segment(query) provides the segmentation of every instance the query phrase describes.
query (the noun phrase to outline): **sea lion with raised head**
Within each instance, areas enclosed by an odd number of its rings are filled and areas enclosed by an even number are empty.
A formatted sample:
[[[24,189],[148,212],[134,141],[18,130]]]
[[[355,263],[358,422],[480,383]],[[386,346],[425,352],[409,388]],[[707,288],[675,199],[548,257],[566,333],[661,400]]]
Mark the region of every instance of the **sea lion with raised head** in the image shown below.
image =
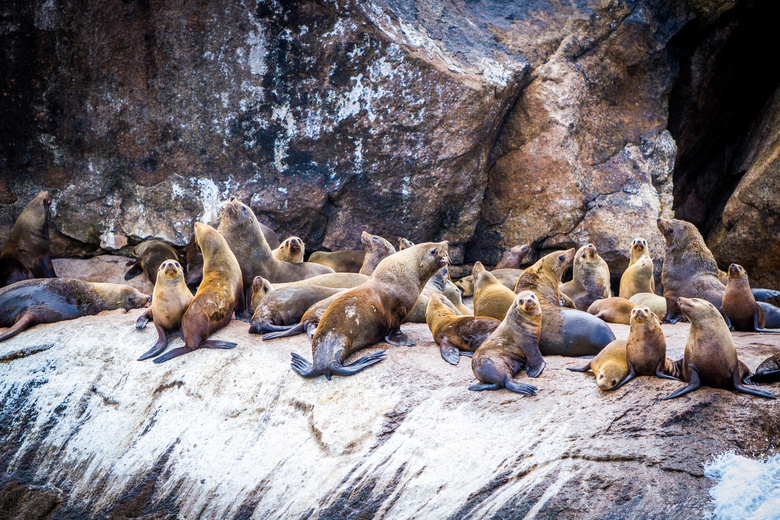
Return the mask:
[[[133,252],[135,259],[128,261],[127,266],[132,266],[125,274],[124,279],[129,280],[145,272],[149,280],[152,284],[156,284],[156,279],[160,266],[167,260],[171,260],[178,261],[178,252],[169,244],[159,239],[154,238],[145,240],[134,247]]]
[[[329,306],[316,329],[312,341],[313,364],[307,361],[296,353],[292,354],[292,368],[302,376],[307,378],[325,375],[329,380],[332,375],[351,375],[384,359],[384,351],[374,352],[349,365],[344,366],[344,361],[354,352],[372,345],[383,339],[392,345],[413,345],[414,341],[401,332],[400,326],[410,309],[412,309],[428,279],[449,262],[447,242],[418,244],[385,258],[377,267],[367,282],[338,296]]]
[[[361,237],[361,243],[365,252],[364,261],[359,271],[360,274],[370,276],[378,265],[383,259],[396,252],[391,243],[382,237],[377,235],[372,235],[363,230]]]
[[[18,281],[35,278],[56,278],[50,256],[49,217],[51,201],[48,191],[42,189],[27,205],[17,219],[0,253],[0,288]]]
[[[574,303],[576,308],[586,312],[590,304],[599,299],[611,297],[610,282],[610,275],[608,265],[598,254],[596,247],[591,243],[578,249],[574,257],[573,270],[573,279],[560,285],[560,291],[571,299]]]
[[[566,295],[560,292],[561,278],[572,262],[576,251],[572,248],[565,251],[556,251],[545,256],[523,272],[518,279],[514,289],[515,294],[528,289],[532,291],[539,297],[541,303],[565,307],[575,308],[574,302]]]
[[[415,245],[414,242],[402,237],[399,237],[399,246],[398,251],[406,249]]]
[[[626,344],[626,348],[629,373],[623,384],[639,375],[653,375],[664,378],[680,380],[681,376],[676,367],[666,356],[666,343],[664,334],[661,328],[660,319],[646,306],[636,306],[631,312],[630,329]]]
[[[629,299],[635,294],[643,292],[655,293],[655,286],[653,273],[654,267],[653,262],[650,256],[646,240],[639,238],[635,238],[632,243],[630,254],[630,262],[628,267],[621,276],[620,283],[619,296],[623,298]]]
[[[485,269],[481,262],[476,262],[473,268],[472,274],[475,280],[473,301],[474,307],[474,316],[483,317],[491,317],[499,320],[503,320],[508,310],[515,299],[515,293],[499,282],[494,275]]]
[[[534,378],[538,377],[546,366],[539,348],[539,340],[542,317],[540,304],[536,294],[530,291],[521,291],[516,296],[503,321],[475,351],[472,360],[472,371],[481,384],[469,386],[469,390],[478,391],[505,388],[511,391],[527,395],[535,395],[537,388],[514,380],[516,374],[525,368],[528,376]]]
[[[530,250],[530,244],[524,244],[522,245],[517,245],[504,252],[499,262],[495,265],[494,270],[509,268],[520,268],[521,263]]]
[[[452,365],[457,365],[461,355],[470,356],[499,325],[502,321],[488,317],[458,316],[443,302],[444,296],[437,294],[431,294],[426,311],[426,322],[433,336],[434,342],[439,345],[442,358]]]
[[[763,308],[756,301],[750,287],[747,273],[742,266],[732,263],[729,268],[727,285],[723,294],[722,305],[723,314],[728,318],[729,328],[738,331],[749,331],[775,333],[780,333],[780,331],[766,329],[764,313]]]
[[[276,260],[295,264],[303,262],[305,251],[305,246],[302,240],[298,237],[293,236],[282,241],[278,247],[272,250],[272,255]]]

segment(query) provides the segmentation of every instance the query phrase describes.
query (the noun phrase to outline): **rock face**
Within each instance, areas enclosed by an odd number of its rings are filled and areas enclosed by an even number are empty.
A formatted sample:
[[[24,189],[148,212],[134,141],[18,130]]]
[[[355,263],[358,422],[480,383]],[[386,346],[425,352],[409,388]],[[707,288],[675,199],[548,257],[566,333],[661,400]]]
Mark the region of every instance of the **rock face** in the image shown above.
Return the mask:
[[[680,138],[687,158],[710,152],[699,145],[708,138],[716,149],[734,149],[744,132],[724,133],[719,140],[697,129],[717,126],[705,108],[733,98],[734,63],[743,45],[750,45],[751,21],[770,20],[760,2],[678,1],[672,6],[636,1],[582,2],[575,5],[542,2],[348,1],[144,2],[96,1],[30,2],[14,0],[0,8],[0,62],[7,73],[0,80],[0,236],[6,236],[20,210],[41,186],[53,191],[54,254],[69,256],[117,249],[153,235],[184,246],[196,220],[215,221],[227,196],[236,195],[282,236],[301,236],[308,250],[358,248],[361,230],[415,241],[449,239],[454,262],[496,262],[504,249],[520,243],[533,243],[532,261],[551,248],[580,246],[593,241],[615,274],[626,266],[628,246],[637,235],[647,239],[659,267],[662,247],[653,219],[671,216],[673,190],[683,199],[696,176],[681,173],[675,189],[671,180]],[[733,112],[749,123],[777,73],[771,71],[756,92],[742,95],[751,101]],[[715,221],[723,204],[698,217],[702,224]],[[695,171],[696,163],[686,159],[684,171]]]
[[[134,331],[138,311],[118,311],[34,328],[0,345],[0,507],[8,517],[65,518],[313,518],[583,518],[704,518],[711,508],[703,466],[725,450],[755,456],[775,449],[780,422],[780,402],[706,387],[677,400],[659,401],[683,383],[642,376],[615,392],[601,392],[590,374],[573,373],[564,368],[583,365],[585,360],[548,356],[543,374],[532,382],[540,389],[536,397],[523,397],[508,391],[470,392],[466,387],[476,381],[465,357],[456,368],[444,362],[425,325],[403,325],[419,345],[411,348],[377,345],[388,350],[386,360],[352,377],[305,380],[290,370],[290,351],[311,358],[310,343],[302,336],[265,342],[247,333],[248,324],[234,321],[215,337],[239,343],[234,350],[201,350],[161,365],[134,360],[157,339],[153,329]],[[740,358],[752,368],[780,347],[780,337],[735,332]],[[671,359],[681,357],[689,325],[664,325]],[[628,326],[614,326],[617,337],[626,339]],[[763,387],[780,396],[780,385]]]

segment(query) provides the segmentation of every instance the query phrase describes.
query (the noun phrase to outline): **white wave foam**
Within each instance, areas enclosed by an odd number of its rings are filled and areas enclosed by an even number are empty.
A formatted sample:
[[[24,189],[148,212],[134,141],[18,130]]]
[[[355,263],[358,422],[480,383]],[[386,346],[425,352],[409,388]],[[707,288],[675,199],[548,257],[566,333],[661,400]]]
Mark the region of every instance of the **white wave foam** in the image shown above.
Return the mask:
[[[718,481],[709,492],[714,502],[714,514],[712,518],[716,520],[780,520],[780,454],[760,460],[752,459],[732,453],[723,453],[705,466],[705,477]]]

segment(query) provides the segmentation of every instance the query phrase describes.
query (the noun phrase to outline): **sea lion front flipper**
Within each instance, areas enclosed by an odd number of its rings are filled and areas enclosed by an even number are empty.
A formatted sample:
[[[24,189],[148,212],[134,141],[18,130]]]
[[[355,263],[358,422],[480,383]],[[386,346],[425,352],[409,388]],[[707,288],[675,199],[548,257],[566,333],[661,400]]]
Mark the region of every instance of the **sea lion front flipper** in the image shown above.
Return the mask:
[[[690,380],[688,385],[680,389],[668,396],[661,400],[666,400],[674,398],[679,397],[696,389],[700,387],[700,380],[697,369],[693,366],[689,365],[690,376]]]
[[[460,351],[459,354],[461,356],[467,357],[469,358],[473,358],[474,352],[468,351]]]
[[[440,345],[440,350],[442,358],[447,362],[452,365],[456,365],[459,363],[460,351],[457,347],[450,342],[448,338],[444,337],[446,338],[442,338]]]
[[[744,386],[740,380],[739,374],[739,370],[734,370],[733,375],[733,382],[735,390],[740,392],[754,395],[758,396],[773,399],[777,398],[773,395],[765,391],[749,388]]]
[[[727,326],[730,331],[734,331],[734,328],[732,323],[730,319],[725,313],[721,313],[721,315],[725,322]]]
[[[397,346],[416,346],[416,341],[411,338],[401,331],[399,327],[393,330],[390,330],[384,339],[388,343]]]
[[[614,387],[610,390],[615,390],[619,388],[628,382],[636,377],[636,372],[633,366],[629,360],[627,363],[628,364],[629,372],[627,376],[619,383]]]
[[[239,312],[237,309],[235,312],[235,319],[246,323],[250,323],[251,321],[252,315],[246,310]]]
[[[568,370],[578,372],[586,372],[592,369],[591,368],[592,361],[590,361],[583,367],[567,367]]]
[[[192,351],[189,347],[183,346],[172,350],[160,356],[156,357],[153,361],[155,364],[159,364],[184,354],[188,353]]]
[[[743,380],[745,382],[749,384],[770,383],[780,381],[780,369],[775,371],[770,371],[752,374]]]
[[[220,340],[209,339],[201,342],[198,348],[223,349],[231,349],[236,347],[237,343]]]
[[[168,345],[168,341],[166,333],[164,329],[159,325],[155,324],[156,329],[158,333],[158,340],[156,344],[149,350],[140,356],[137,360],[142,361],[155,356],[163,352]],[[139,321],[141,318],[139,316]]]
[[[136,329],[141,332],[145,328],[149,321],[153,321],[153,316],[152,309],[150,306],[136,321]]]
[[[360,359],[348,365],[335,367],[330,370],[334,375],[347,376],[352,375],[364,369],[385,359],[385,350],[381,350],[376,352],[365,355]]]
[[[497,390],[503,387],[498,383],[494,383],[490,384],[484,384],[472,385],[467,388],[472,391]]]
[[[4,341],[33,326],[42,323],[36,314],[27,310],[4,334],[0,335],[0,341]]]
[[[132,262],[133,266],[125,274],[124,278],[126,281],[134,278],[140,275],[143,271],[143,270],[139,262],[134,261]],[[128,265],[132,265],[129,262]]]

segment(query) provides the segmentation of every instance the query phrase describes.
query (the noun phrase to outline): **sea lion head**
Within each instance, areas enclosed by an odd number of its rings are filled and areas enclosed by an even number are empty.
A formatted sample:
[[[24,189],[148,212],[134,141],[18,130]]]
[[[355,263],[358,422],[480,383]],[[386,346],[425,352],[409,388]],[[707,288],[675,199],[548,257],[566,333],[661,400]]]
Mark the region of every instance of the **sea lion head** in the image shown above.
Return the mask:
[[[251,306],[256,309],[258,305],[262,300],[273,288],[272,284],[266,279],[260,276],[256,276],[252,282]]]
[[[282,242],[281,247],[289,250],[290,254],[296,254],[304,250],[304,245],[302,240],[298,237],[293,236],[288,238]]]
[[[682,313],[693,323],[700,320],[715,317],[721,320],[719,311],[713,304],[706,300],[697,298],[689,298],[679,297],[677,299],[677,303]]]
[[[697,240],[703,242],[701,235],[695,226],[689,222],[676,219],[664,219],[659,217],[657,220],[657,225],[665,239],[667,246],[672,246],[676,244],[686,244],[693,240]]]
[[[399,251],[402,250],[406,249],[416,244],[413,242],[403,237],[399,237]]]
[[[646,240],[638,237],[633,240],[631,246],[632,255],[641,255],[648,251],[648,245]]]
[[[588,244],[582,247],[576,252],[574,260],[574,265],[575,269],[579,266],[587,265],[594,263],[598,259],[598,255],[596,247],[592,244]]]
[[[598,385],[602,390],[607,391],[611,390],[617,386],[624,377],[619,366],[612,364],[607,364],[600,369],[596,381]]]
[[[557,251],[544,257],[544,265],[556,274],[559,281],[567,269],[572,265],[575,254],[575,248],[564,251]]]
[[[516,295],[513,305],[521,314],[531,316],[541,316],[541,307],[537,296],[531,291],[522,291]]]
[[[117,308],[123,308],[126,312],[132,309],[143,308],[150,302],[152,298],[150,295],[146,295],[131,286],[121,286],[117,292]]]
[[[367,253],[371,252],[378,253],[386,253],[388,256],[396,252],[395,248],[393,247],[391,243],[382,237],[377,235],[373,235],[365,231],[363,231],[361,235],[361,243],[365,252]]]
[[[177,260],[166,260],[158,267],[157,280],[174,281],[184,277],[183,269]]]
[[[259,223],[256,218],[253,211],[248,206],[244,204],[232,195],[225,207],[225,209],[219,228],[223,227],[223,222],[228,225],[233,226],[244,226],[255,225],[259,227]]]
[[[631,325],[638,324],[642,324],[646,323],[651,320],[651,316],[654,316],[652,312],[648,307],[639,305],[633,308],[630,315],[630,321]]]
[[[733,279],[746,278],[747,274],[743,267],[741,265],[732,263],[729,267],[728,273],[729,279]]]
[[[472,275],[475,281],[478,276],[479,274],[485,271],[486,271],[483,264],[479,261],[477,261],[474,265],[472,269]]]
[[[473,295],[474,291],[474,275],[470,275],[460,279],[454,283],[455,285],[461,293],[463,297],[468,297]]]

